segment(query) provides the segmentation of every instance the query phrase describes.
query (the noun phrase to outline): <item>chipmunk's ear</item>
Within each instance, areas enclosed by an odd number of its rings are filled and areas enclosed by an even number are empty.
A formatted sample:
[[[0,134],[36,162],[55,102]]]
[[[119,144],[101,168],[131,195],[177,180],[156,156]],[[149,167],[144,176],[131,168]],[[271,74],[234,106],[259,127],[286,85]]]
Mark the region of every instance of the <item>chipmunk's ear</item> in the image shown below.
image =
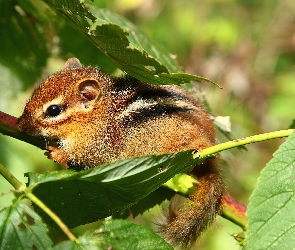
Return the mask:
[[[93,79],[84,79],[78,83],[78,90],[82,99],[82,102],[85,103],[93,102],[97,100],[101,94],[100,87],[100,86],[97,80]]]
[[[66,62],[63,67],[63,69],[79,68],[83,67],[82,66],[82,65],[78,59],[76,58],[69,58]]]

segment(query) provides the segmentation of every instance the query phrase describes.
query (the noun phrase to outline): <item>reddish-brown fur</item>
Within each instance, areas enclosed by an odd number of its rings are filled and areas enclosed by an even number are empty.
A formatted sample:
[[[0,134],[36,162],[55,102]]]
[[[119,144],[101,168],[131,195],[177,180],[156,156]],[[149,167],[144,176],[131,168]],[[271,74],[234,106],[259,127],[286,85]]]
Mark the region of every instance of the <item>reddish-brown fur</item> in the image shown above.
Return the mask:
[[[116,86],[116,80],[91,67],[83,68],[77,59],[69,59],[65,66],[64,70],[50,77],[36,90],[26,106],[23,114],[20,118],[17,126],[19,130],[37,136],[42,136],[49,141],[47,156],[56,161],[62,163],[73,163],[79,165],[94,166],[104,163],[126,158],[151,154],[159,154],[178,151],[191,148],[202,149],[214,145],[215,138],[212,120],[201,104],[180,88],[173,86],[153,86],[127,78],[121,82],[125,87]],[[201,183],[196,194],[190,196],[191,203],[176,213],[176,217],[168,218],[169,224],[161,227],[161,231],[166,239],[174,245],[190,245],[205,229],[214,219],[220,208],[221,197],[224,191],[222,180],[215,160],[210,160],[197,167],[192,172]],[[170,114],[166,113],[141,117],[138,124],[134,117],[142,110],[144,105],[148,105],[147,112],[154,107],[148,102],[155,102],[155,105],[169,106],[172,110]],[[150,97],[146,100],[140,98],[133,100],[140,91],[147,94],[150,90],[156,93],[163,91],[170,92],[175,96],[181,96],[180,100],[170,96]],[[46,111],[50,105],[63,105],[64,111],[58,117],[48,117]],[[173,108],[177,107],[178,111],[173,112]],[[131,84],[127,81],[135,81]]]

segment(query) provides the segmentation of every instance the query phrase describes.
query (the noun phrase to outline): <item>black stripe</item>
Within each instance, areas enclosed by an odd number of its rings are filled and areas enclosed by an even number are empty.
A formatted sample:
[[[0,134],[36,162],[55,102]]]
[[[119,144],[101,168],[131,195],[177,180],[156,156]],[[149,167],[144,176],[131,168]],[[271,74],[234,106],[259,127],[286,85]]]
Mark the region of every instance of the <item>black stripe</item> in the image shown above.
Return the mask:
[[[176,100],[180,100],[185,101],[193,105],[198,106],[198,102],[194,99],[189,97],[184,93],[183,94],[180,92],[176,92],[170,89],[168,90],[164,88],[160,85],[153,85],[142,82],[133,77],[127,76],[127,77],[115,79],[114,83],[114,87],[119,93],[119,91],[128,90],[134,90],[135,94],[133,97],[128,100],[126,104],[129,104],[137,100],[144,99],[154,99],[155,97],[166,98],[172,98]]]
[[[168,90],[158,85],[152,85],[145,83],[141,82],[135,78],[129,77],[124,78],[119,78],[115,79],[114,83],[114,87],[117,93],[121,91],[129,90],[129,93],[134,93],[130,95],[130,97],[126,98],[124,104],[124,109],[121,105],[121,112],[134,102],[142,100],[147,100],[149,103],[154,100],[155,104],[133,112],[131,110],[126,116],[122,117],[121,121],[123,126],[135,126],[140,123],[145,122],[153,118],[168,115],[179,112],[195,111],[200,107],[197,101],[193,99],[188,97],[185,93],[177,92],[170,89]],[[172,101],[178,101],[178,100],[186,102],[188,105],[183,107],[179,107],[172,104],[158,103],[159,98],[168,99]]]
[[[192,111],[193,109],[186,107],[169,106],[167,105],[164,106],[159,104],[155,104],[155,105],[142,109],[137,112],[130,112],[127,117],[126,115],[122,120],[122,125],[126,127],[135,126],[141,123],[143,123],[154,118],[165,116],[173,114],[180,112],[183,112]]]

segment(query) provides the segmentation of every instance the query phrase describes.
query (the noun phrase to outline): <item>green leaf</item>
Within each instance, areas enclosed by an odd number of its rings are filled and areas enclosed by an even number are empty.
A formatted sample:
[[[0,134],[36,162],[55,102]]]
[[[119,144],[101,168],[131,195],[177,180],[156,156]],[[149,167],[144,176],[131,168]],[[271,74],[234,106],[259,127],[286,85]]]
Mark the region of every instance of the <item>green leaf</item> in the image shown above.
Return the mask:
[[[129,221],[123,220],[106,220],[100,229],[93,232],[87,232],[82,236],[78,238],[82,245],[69,241],[58,244],[53,250],[74,249],[82,249],[79,246],[83,247],[88,250],[103,249],[114,249],[127,250],[131,249],[152,250],[156,249],[159,250],[170,250],[174,249],[159,236],[152,231],[135,224]]]
[[[127,209],[125,211],[113,214],[112,217],[113,218],[127,219],[130,215],[134,218],[135,218],[139,215],[141,215],[145,212],[154,207],[159,206],[165,201],[171,200],[175,193],[173,190],[162,186],[156,190]]]
[[[174,154],[155,155],[123,160],[78,172],[67,170],[43,173],[44,174],[30,173],[28,174],[30,186],[34,187],[33,193],[58,215],[69,227],[74,227],[82,224],[89,223],[104,218],[129,207],[145,197],[149,194],[157,189],[176,174],[180,172],[189,172],[195,166],[197,161],[192,158],[192,150],[187,150]]]
[[[73,55],[78,58],[85,65],[93,65],[94,63],[99,66],[102,71],[112,74],[117,68],[109,59],[106,55],[101,52],[94,44],[89,41],[89,39],[72,26],[66,23],[56,30],[57,33],[60,38],[60,42],[59,44],[62,55]],[[68,59],[68,57],[64,57],[64,59]],[[75,37],[75,39],[72,38]]]
[[[80,250],[84,249],[91,250],[96,250],[98,249],[94,246],[90,246],[88,243],[84,244],[83,243],[79,244],[77,242],[71,241],[65,241],[63,242],[58,244],[54,247],[51,249],[56,250]]]
[[[97,8],[93,6],[89,10],[77,0],[67,1],[69,0],[43,0],[65,18],[69,20],[95,44],[118,68],[139,80],[153,84],[180,84],[192,81],[211,81],[203,77],[182,73],[174,55],[170,54],[163,46],[154,41],[148,36],[141,31],[126,19],[107,10]]]
[[[38,214],[37,214],[30,208],[26,204],[21,203],[17,200],[12,206],[5,208],[0,208],[0,219],[1,223],[0,228],[0,249],[48,249],[52,245],[52,241],[50,239],[47,234],[47,227],[42,221]]]
[[[276,249],[294,249],[295,243],[295,217],[294,213],[295,201],[295,196],[294,192],[295,188],[295,166],[294,162],[295,148],[295,134],[292,134],[280,148],[276,152],[273,158],[262,171],[257,186],[250,199],[247,214],[249,221],[247,236],[244,249],[269,249],[267,250]]]

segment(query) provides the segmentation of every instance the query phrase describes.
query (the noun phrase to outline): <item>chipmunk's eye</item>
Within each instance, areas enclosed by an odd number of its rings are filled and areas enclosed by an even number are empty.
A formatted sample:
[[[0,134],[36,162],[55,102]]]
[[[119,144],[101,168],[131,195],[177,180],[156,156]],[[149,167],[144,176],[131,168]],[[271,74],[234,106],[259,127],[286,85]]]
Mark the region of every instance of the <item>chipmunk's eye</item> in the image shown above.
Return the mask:
[[[55,117],[61,114],[63,110],[63,107],[59,105],[52,105],[48,107],[46,111],[46,116],[49,117]]]

